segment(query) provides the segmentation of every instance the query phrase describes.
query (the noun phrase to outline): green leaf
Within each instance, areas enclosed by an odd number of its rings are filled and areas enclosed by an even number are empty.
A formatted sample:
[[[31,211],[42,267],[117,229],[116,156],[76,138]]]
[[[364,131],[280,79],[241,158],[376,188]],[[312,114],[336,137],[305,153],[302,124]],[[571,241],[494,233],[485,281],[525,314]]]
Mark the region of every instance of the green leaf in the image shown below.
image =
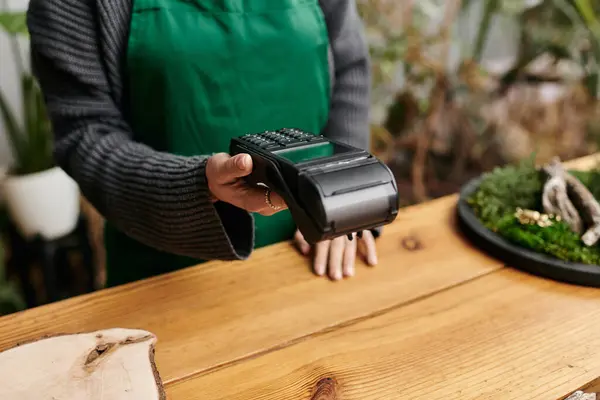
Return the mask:
[[[8,137],[15,156],[16,162],[12,172],[20,175],[40,172],[53,167],[54,163],[52,151],[52,131],[42,93],[38,84],[34,77],[30,75],[25,75],[21,77],[22,93],[22,104],[24,115],[23,128],[19,125],[14,114],[0,90],[0,112],[7,130]]]
[[[519,15],[528,9],[532,7],[529,1],[525,0],[501,0],[501,4],[500,7],[503,13],[510,15]]]
[[[25,134],[17,122],[17,119],[14,113],[10,107],[6,99],[0,90],[0,114],[3,120],[8,137],[14,153],[17,158],[17,162],[23,155],[25,147],[24,138]]]
[[[28,35],[28,30],[26,20],[26,13],[22,12],[7,12],[3,11],[5,12],[0,12],[0,27],[6,32],[11,35]]]
[[[473,58],[478,61],[480,61],[486,44],[489,36],[491,25],[492,20],[494,16],[499,9],[500,5],[499,0],[485,0],[484,10],[480,26],[477,28],[479,29],[475,43],[473,54]]]
[[[35,96],[35,89],[34,85],[35,83],[32,77],[25,74],[22,78],[22,104],[24,112],[25,124],[25,130],[31,134],[35,134],[37,123],[37,109],[36,111],[37,106]]]
[[[579,12],[588,25],[590,29],[599,40],[600,38],[600,21],[596,17],[596,13],[590,1],[591,0],[575,0],[576,5]]]
[[[52,148],[52,134],[50,122],[47,116],[42,94],[36,80],[30,75],[24,75],[22,79],[23,104],[26,139],[26,148],[21,154],[18,173],[25,174],[39,172],[53,167]]]

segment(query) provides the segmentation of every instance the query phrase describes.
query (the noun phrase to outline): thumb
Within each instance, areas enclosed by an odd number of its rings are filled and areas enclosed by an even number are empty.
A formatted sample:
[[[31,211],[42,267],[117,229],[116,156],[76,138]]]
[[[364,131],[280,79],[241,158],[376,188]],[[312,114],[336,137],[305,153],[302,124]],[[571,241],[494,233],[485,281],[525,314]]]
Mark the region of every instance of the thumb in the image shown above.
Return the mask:
[[[247,154],[239,154],[230,158],[223,163],[221,168],[219,172],[219,181],[226,182],[249,175],[252,171],[253,165],[251,156]]]

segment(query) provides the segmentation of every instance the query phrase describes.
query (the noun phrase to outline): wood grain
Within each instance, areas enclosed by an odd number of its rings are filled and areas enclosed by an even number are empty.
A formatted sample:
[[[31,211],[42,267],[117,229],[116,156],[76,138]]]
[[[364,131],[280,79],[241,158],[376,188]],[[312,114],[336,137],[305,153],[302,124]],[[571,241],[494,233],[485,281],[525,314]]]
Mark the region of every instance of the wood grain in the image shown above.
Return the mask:
[[[372,269],[362,266],[357,269],[357,276],[347,281],[335,283],[314,276],[310,273],[308,261],[297,254],[287,242],[256,251],[249,261],[232,263],[213,262],[151,279],[37,308],[0,319],[0,351],[23,341],[32,340],[44,335],[105,329],[117,326],[149,330],[157,335],[156,363],[165,382],[169,383],[197,374],[217,370],[340,328],[349,324],[383,314],[425,297],[501,269],[501,264],[471,247],[458,233],[454,226],[456,196],[451,196],[402,210],[394,224],[387,226],[378,243],[380,265]],[[577,168],[586,169],[595,163],[596,157],[588,157],[577,161]],[[330,393],[338,388],[337,384],[317,393]]]
[[[430,400],[454,399],[549,400],[561,398],[600,376],[600,290],[564,285],[504,269],[425,299],[381,315],[217,372],[176,383],[167,387],[169,399],[254,400],[312,400],[316,389],[327,379],[336,383],[335,390],[316,399],[323,400],[425,399]]]
[[[156,362],[164,380],[168,382],[283,346],[312,334],[395,307],[501,268],[499,263],[469,247],[456,233],[453,225],[455,196],[405,210],[399,216],[396,223],[388,227],[378,243],[380,265],[374,268],[359,267],[355,278],[335,283],[315,276],[310,272],[307,260],[296,254],[289,244],[278,245],[258,251],[248,262],[228,263],[212,263],[141,282],[69,300],[0,319],[0,350],[20,341],[31,339],[46,334],[95,330],[117,326],[149,330],[158,336]],[[418,249],[405,244],[418,241]]]

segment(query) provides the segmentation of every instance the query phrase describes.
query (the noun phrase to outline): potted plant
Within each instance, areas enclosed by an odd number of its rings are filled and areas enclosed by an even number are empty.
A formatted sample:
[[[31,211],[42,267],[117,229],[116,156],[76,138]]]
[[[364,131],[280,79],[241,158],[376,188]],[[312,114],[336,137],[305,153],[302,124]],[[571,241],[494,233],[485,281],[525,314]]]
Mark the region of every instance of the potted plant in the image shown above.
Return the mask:
[[[513,0],[432,0],[412,1],[358,0],[359,9],[366,25],[373,67],[372,152],[388,164],[395,174],[404,204],[415,203],[456,192],[464,183],[496,166],[517,162],[535,151],[539,160],[548,160],[555,155],[567,160],[596,151],[600,136],[600,35],[600,2],[596,0],[517,1]]]
[[[50,121],[47,116],[42,93],[34,76],[25,68],[18,42],[19,37],[28,36],[25,13],[4,12],[0,11],[0,27],[8,34],[13,46],[13,54],[21,85],[23,118],[19,120],[15,111],[11,108],[5,95],[0,91],[0,114],[15,160],[2,183],[2,196],[11,219],[22,235],[27,238],[39,235],[46,239],[53,239],[70,233],[76,226],[80,211],[80,197],[78,185],[61,169],[54,163],[52,151],[52,134]]]

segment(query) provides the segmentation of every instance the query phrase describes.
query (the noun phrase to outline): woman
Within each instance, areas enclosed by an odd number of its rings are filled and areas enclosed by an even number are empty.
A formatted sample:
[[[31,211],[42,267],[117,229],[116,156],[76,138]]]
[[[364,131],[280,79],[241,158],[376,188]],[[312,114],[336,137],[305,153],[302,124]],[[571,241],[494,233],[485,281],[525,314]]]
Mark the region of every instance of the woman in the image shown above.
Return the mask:
[[[241,179],[253,170],[249,155],[230,156],[225,154],[232,136],[290,127],[321,134],[365,149],[368,145],[369,71],[368,50],[354,0],[31,0],[28,17],[34,71],[44,92],[56,139],[55,152],[57,163],[78,182],[84,195],[108,221],[105,229],[108,287],[197,264],[203,260],[245,260],[254,248],[294,238],[301,252],[308,255],[312,250],[297,231],[288,211],[275,212],[284,205],[280,197],[246,186]],[[357,241],[343,238],[315,245],[313,271],[337,279],[353,275]],[[377,263],[372,232],[365,232],[357,248],[373,264]]]

